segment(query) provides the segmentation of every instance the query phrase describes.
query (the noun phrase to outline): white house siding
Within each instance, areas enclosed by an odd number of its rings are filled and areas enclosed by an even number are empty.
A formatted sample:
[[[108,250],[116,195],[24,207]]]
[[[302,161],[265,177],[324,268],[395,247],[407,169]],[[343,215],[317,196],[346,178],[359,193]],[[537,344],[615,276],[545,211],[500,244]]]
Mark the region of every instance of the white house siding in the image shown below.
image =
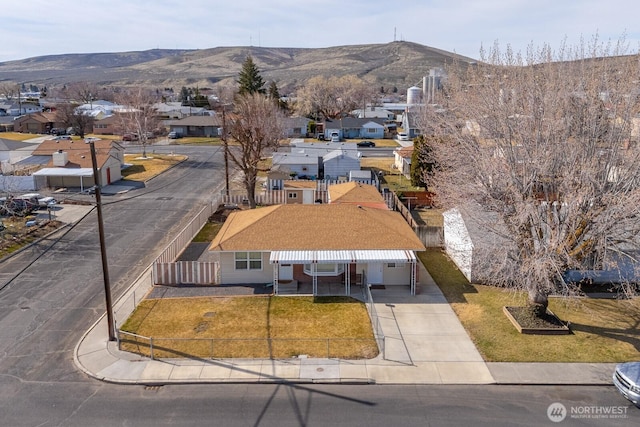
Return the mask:
[[[341,176],[345,177],[349,176],[350,171],[360,169],[360,159],[347,154],[345,154],[339,151],[336,151],[323,156],[324,172],[324,176],[333,178],[334,179]]]
[[[384,138],[384,126],[374,122],[369,122],[364,124],[360,130],[360,137],[363,138],[380,139]]]
[[[444,241],[445,251],[452,260],[470,282],[472,279],[472,271],[473,243],[463,219],[459,211],[454,208],[443,213],[444,223]]]
[[[386,285],[411,285],[411,270],[412,264],[408,263],[396,263],[394,267],[390,267],[388,263],[385,263],[383,267],[383,283]]]
[[[262,270],[235,270],[235,252],[224,252],[220,254],[220,284],[265,284],[273,282],[274,273],[273,271],[274,265],[269,263],[269,252],[262,252]]]

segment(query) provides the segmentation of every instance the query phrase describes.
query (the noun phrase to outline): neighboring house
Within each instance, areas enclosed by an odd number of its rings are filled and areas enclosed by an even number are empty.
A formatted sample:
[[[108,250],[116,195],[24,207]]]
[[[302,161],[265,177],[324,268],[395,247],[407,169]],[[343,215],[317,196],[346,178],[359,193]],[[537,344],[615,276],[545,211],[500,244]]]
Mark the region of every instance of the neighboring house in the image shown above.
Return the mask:
[[[371,106],[364,109],[358,109],[351,112],[352,115],[357,118],[365,118],[369,119],[373,118],[378,119],[382,119],[386,121],[393,121],[395,118],[395,114],[392,112],[382,107]]]
[[[118,116],[114,114],[95,121],[94,120],[93,127],[93,133],[97,135],[116,135],[121,133],[121,124]]]
[[[356,171],[360,170],[360,157],[358,152],[353,150],[334,150],[322,157],[322,176],[326,179],[336,179],[340,177],[348,178],[351,171]]]
[[[381,139],[384,138],[385,126],[385,119],[365,118],[353,118],[347,117],[342,119],[341,118],[342,132],[345,138],[377,139]]]
[[[421,109],[418,107],[408,107],[403,117],[402,123],[402,127],[405,133],[412,139],[422,134],[421,128],[418,122],[421,116]]]
[[[376,187],[358,182],[348,182],[339,184],[331,185],[328,192],[328,203],[333,204],[349,204],[371,208],[388,210],[388,206]]]
[[[121,105],[116,104],[112,102],[104,100],[96,100],[89,103],[83,104],[76,107],[75,112],[81,113],[92,116],[96,120],[100,120],[106,117],[113,115],[115,112],[124,110],[126,108]]]
[[[377,119],[345,117],[345,118],[333,120],[327,120],[323,123],[325,139],[329,139],[333,132],[338,133],[340,139],[353,139],[357,138],[364,139],[379,139],[384,138],[385,132],[385,119]]]
[[[283,152],[279,151],[272,154],[272,169],[276,169],[284,173],[288,173],[293,176],[306,177],[313,179],[325,178],[328,179],[335,179],[338,177],[348,177],[351,170],[360,170],[360,157],[355,144],[342,145],[339,143],[328,143],[326,144],[306,144],[304,148],[296,146],[290,146],[289,151]]]
[[[320,171],[320,166],[321,158],[314,154],[289,152],[287,153],[274,152],[272,156],[272,169],[275,168],[281,172],[292,176],[318,178]]]
[[[4,116],[0,115],[0,132],[10,132],[14,131],[14,117],[10,116]]]
[[[410,179],[411,167],[411,162],[414,149],[413,145],[408,147],[404,147],[398,148],[394,151],[394,168],[396,169],[406,177]]]
[[[308,126],[311,120],[307,118],[303,117],[289,117],[285,119],[284,123],[285,131],[285,136],[288,138],[303,138],[307,136]]]
[[[495,253],[496,247],[501,249],[506,245],[514,244],[498,235],[507,233],[506,228],[497,215],[482,211],[478,206],[449,209],[443,213],[444,225],[444,243],[445,251],[449,257],[468,280],[474,283],[491,283],[491,271],[494,266],[488,264],[497,261],[489,257],[478,257],[476,253]],[[637,261],[640,251],[627,248],[624,251],[635,255],[631,257],[626,257],[615,251],[610,251],[604,263],[607,266],[603,269],[568,270],[564,272],[565,280],[576,282],[586,280],[595,284],[606,285],[617,284],[626,281],[636,282],[640,281],[639,265]]]
[[[159,118],[164,120],[171,119],[181,119],[193,115],[202,115],[209,110],[202,107],[197,107],[183,106],[181,102],[167,102],[163,103],[157,103],[152,106],[156,111]]]
[[[313,295],[337,293],[331,289],[340,288],[338,294],[351,295],[351,283],[367,285],[371,284],[388,286],[409,285],[411,294],[415,294],[417,273],[415,252],[425,250],[424,246],[410,227],[398,212],[348,203],[340,204],[290,204],[269,206],[251,210],[237,211],[231,213],[210,245],[209,251],[219,264],[217,284],[272,284],[276,295],[288,291],[298,292],[305,285]]]
[[[314,204],[316,200],[315,198],[316,194],[317,184],[315,181],[299,180],[286,180],[282,183],[285,196],[285,204]]]
[[[36,104],[29,102],[7,101],[2,101],[0,104],[0,115],[19,116],[43,111],[42,107],[38,104]]]
[[[13,173],[21,168],[15,168],[15,164],[21,160],[31,156],[33,151],[37,148],[38,144],[27,143],[1,138],[0,139],[0,162],[2,174],[6,174]]]
[[[17,132],[43,134],[47,134],[53,128],[66,128],[65,124],[57,117],[57,113],[53,112],[38,112],[15,118],[14,123],[14,130]]]
[[[221,122],[217,116],[204,115],[202,116],[189,116],[179,120],[172,120],[165,123],[170,127],[169,131],[187,137],[187,136],[196,137],[212,137],[220,135],[222,125]]]
[[[47,187],[52,188],[78,188],[82,191],[94,185],[92,159],[89,145],[82,140],[45,140],[32,153],[34,158],[39,159],[43,168],[32,174],[36,180],[37,188]],[[121,171],[124,160],[124,148],[118,143],[108,140],[96,140],[94,144],[96,151],[96,158],[101,186],[110,184],[122,178]]]

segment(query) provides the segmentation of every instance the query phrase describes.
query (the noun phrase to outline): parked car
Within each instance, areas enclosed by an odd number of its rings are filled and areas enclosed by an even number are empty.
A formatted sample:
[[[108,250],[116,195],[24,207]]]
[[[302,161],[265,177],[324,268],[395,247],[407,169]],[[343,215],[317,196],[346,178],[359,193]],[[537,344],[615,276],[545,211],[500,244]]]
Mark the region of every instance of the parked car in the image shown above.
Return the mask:
[[[371,148],[375,147],[375,143],[372,141],[360,141],[362,142],[358,142],[357,145],[359,147]]]
[[[66,129],[64,128],[53,128],[48,132],[52,135],[65,135],[66,133]]]
[[[613,376],[613,382],[618,390],[625,398],[633,403],[636,407],[640,408],[640,362],[629,362],[618,364],[616,367]]]
[[[173,132],[169,132],[168,137],[170,139],[178,139],[182,137],[182,134],[178,133],[179,132],[171,131]]]
[[[397,139],[400,141],[409,141],[410,138],[409,138],[408,134],[403,132],[399,132],[397,135]]]
[[[331,135],[331,142],[340,142],[340,137],[338,132],[332,132]]]
[[[127,133],[122,135],[122,141],[138,141],[138,134],[136,133]]]
[[[57,204],[57,202],[55,198],[51,197],[41,197],[43,198],[38,198],[38,206],[42,208],[51,207]]]

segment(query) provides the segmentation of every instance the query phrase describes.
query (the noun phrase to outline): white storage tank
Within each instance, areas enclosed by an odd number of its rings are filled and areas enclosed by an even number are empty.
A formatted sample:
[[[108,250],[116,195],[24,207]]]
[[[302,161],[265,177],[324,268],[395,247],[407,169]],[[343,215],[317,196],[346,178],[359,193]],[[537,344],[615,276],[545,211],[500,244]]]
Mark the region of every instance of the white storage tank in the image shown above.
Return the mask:
[[[407,89],[407,104],[412,105],[421,103],[420,102],[421,94],[422,90],[418,87],[417,86],[413,86]]]

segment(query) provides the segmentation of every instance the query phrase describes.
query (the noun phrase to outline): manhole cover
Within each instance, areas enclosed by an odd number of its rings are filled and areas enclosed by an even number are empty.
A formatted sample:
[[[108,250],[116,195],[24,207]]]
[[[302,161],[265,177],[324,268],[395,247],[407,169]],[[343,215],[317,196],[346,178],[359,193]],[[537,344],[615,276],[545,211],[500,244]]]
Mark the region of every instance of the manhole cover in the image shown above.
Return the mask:
[[[323,372],[324,370],[324,368],[320,367],[316,369],[318,373],[319,372]]]
[[[158,197],[157,200],[171,200],[174,198],[172,197]]]

